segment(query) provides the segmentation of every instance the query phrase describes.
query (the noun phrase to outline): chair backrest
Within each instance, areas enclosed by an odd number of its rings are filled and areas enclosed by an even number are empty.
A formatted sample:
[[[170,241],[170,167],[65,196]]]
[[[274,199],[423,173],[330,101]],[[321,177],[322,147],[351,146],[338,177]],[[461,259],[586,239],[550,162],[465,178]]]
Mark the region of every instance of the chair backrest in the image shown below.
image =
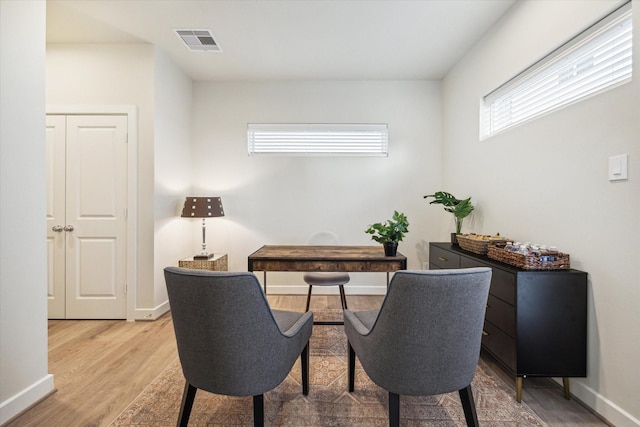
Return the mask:
[[[164,271],[180,360],[186,380],[195,387],[218,394],[241,396],[258,395],[280,383],[290,367],[286,369],[278,381],[263,362],[274,357],[273,353],[278,351],[276,341],[282,336],[257,279],[253,273],[218,272],[203,270],[191,270],[168,266]]]
[[[377,318],[369,335],[371,340],[375,343],[373,355],[357,355],[361,359],[371,357],[368,363],[372,372],[367,371],[373,380],[387,390],[406,395],[431,395],[459,390],[471,384],[479,358],[482,331],[491,277],[491,268],[471,268],[469,269],[416,271],[402,271],[395,273]]]

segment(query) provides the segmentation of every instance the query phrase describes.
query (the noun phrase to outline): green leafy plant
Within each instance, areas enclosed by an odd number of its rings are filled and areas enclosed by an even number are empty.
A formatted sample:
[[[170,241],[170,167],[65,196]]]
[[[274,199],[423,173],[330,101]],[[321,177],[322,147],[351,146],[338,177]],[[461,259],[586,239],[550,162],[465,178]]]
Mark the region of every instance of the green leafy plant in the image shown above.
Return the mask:
[[[372,235],[372,239],[377,242],[383,244],[389,242],[401,242],[408,231],[409,224],[406,215],[395,210],[392,218],[384,223],[376,223],[369,226],[365,232]]]
[[[426,199],[431,197],[435,199],[428,204],[442,204],[446,212],[450,212],[455,216],[456,234],[460,234],[463,221],[463,219],[469,215],[474,209],[473,205],[470,201],[471,197],[464,199],[458,199],[451,194],[443,191],[439,191],[434,194],[423,196]]]

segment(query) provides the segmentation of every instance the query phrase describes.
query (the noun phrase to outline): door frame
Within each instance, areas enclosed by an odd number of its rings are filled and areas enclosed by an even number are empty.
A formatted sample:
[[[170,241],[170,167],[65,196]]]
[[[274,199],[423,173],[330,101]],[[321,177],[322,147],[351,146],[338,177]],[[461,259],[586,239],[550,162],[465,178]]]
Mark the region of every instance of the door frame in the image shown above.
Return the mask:
[[[75,115],[127,115],[127,121],[127,230],[126,279],[127,285],[126,290],[126,321],[135,321],[135,309],[137,289],[137,237],[138,205],[137,201],[138,187],[138,108],[133,105],[46,105],[46,114]]]

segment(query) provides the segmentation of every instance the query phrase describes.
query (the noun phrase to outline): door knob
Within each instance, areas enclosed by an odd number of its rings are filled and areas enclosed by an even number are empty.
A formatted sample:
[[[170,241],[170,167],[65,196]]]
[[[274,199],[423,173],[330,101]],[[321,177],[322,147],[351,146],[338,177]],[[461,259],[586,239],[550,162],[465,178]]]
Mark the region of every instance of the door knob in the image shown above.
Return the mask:
[[[62,232],[64,229],[65,228],[61,225],[56,225],[52,227],[52,230],[55,232]]]
[[[72,225],[68,225],[64,227],[64,230],[69,232],[74,230],[74,226]]]

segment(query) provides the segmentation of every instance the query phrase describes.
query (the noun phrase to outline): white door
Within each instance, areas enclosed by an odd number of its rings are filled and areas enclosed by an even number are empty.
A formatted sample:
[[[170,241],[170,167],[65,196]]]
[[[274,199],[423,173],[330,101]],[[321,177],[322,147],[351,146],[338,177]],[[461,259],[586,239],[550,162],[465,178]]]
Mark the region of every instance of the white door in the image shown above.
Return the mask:
[[[126,319],[126,303],[127,157],[127,117],[123,115],[69,115],[65,116],[47,116],[52,123],[50,140],[57,144],[62,138],[56,135],[60,133],[56,130],[62,117],[65,122],[64,167],[55,164],[59,157],[52,153],[53,165],[51,174],[64,173],[64,179],[57,176],[50,177],[52,182],[65,184],[49,185],[51,205],[48,226],[51,238],[49,259],[50,263],[50,317],[73,319]],[[62,255],[56,249],[62,246],[64,250]],[[61,204],[65,208],[58,208],[57,204]],[[50,152],[58,152],[55,147]],[[64,316],[61,308],[64,304]]]
[[[65,319],[65,267],[66,241],[64,232],[65,218],[65,194],[66,116],[46,116],[46,154],[47,166],[46,170],[47,186],[46,216],[47,220],[48,300],[49,318]]]

